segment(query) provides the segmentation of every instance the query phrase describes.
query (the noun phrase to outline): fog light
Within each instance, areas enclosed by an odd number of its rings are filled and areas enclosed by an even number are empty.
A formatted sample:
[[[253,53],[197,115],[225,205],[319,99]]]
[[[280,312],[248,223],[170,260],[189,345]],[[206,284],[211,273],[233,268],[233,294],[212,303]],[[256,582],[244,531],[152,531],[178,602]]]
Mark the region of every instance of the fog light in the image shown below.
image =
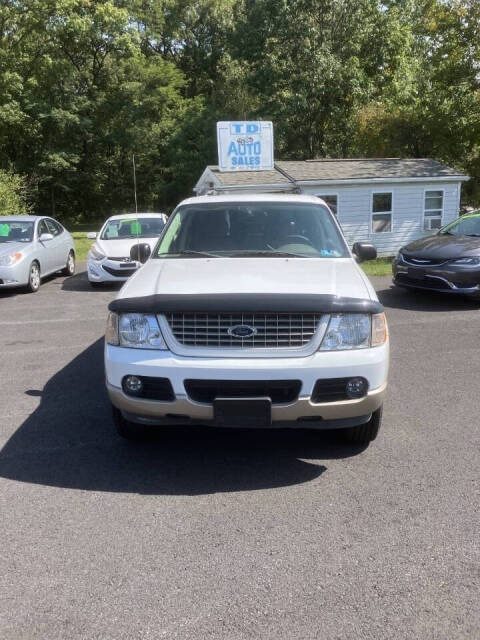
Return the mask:
[[[349,380],[346,385],[346,390],[348,397],[353,399],[362,397],[366,394],[368,387],[367,380],[361,377],[357,377]]]
[[[133,395],[138,396],[142,393],[143,385],[142,380],[138,377],[134,375],[127,375],[123,380],[123,390],[129,395]]]

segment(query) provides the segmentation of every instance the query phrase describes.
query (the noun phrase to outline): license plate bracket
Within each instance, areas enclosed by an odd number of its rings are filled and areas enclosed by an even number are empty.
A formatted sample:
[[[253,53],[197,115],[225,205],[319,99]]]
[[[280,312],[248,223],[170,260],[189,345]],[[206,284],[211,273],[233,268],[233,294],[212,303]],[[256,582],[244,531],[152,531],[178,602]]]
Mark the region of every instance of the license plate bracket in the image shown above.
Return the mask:
[[[420,280],[424,280],[425,278],[425,269],[409,268],[408,271],[408,276],[413,279]]]
[[[271,407],[272,403],[270,397],[244,398],[218,397],[213,401],[214,419],[216,426],[229,427],[267,427],[272,425]]]

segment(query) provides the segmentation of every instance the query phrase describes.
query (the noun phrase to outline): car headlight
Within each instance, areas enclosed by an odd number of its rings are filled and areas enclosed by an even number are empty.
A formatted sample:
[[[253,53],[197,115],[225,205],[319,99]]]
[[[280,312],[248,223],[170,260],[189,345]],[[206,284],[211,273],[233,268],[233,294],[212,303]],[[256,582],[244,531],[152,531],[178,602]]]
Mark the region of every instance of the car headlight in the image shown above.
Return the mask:
[[[401,251],[398,251],[396,255],[396,256],[395,260],[398,261],[403,261],[403,255]]]
[[[16,252],[6,256],[0,257],[0,266],[12,266],[19,262],[23,257],[23,255],[24,254]]]
[[[462,258],[451,260],[450,264],[454,265],[473,266],[479,266],[480,264],[480,257],[465,257],[463,258]]]
[[[94,243],[90,249],[89,253],[93,260],[98,261],[99,261],[103,260],[106,256]]]
[[[331,316],[328,326],[320,347],[320,351],[346,350],[359,349],[379,346],[387,341],[387,325],[384,313],[371,315],[365,314],[352,313],[350,314],[336,314]]]
[[[108,344],[132,348],[166,350],[167,347],[162,335],[158,322],[155,316],[150,314],[128,313],[119,315],[115,313],[110,313],[107,320],[106,337],[106,341]]]

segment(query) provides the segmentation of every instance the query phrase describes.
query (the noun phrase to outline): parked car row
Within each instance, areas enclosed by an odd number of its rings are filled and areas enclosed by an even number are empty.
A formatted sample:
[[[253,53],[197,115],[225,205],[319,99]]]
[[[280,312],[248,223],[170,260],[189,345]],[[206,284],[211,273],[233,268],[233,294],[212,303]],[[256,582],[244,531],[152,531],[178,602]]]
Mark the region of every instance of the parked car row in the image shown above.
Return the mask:
[[[38,291],[42,279],[49,275],[60,272],[68,276],[74,275],[76,258],[74,240],[69,232],[57,221],[50,217],[21,215],[0,217],[0,289],[24,287],[31,292]],[[89,233],[88,237],[96,240],[88,254],[87,264],[88,278],[93,287],[106,282],[123,282],[141,266],[141,262],[130,257],[130,248],[138,242],[147,243],[153,248],[167,221],[166,214],[125,214],[113,216],[106,221],[97,237],[97,233]]]

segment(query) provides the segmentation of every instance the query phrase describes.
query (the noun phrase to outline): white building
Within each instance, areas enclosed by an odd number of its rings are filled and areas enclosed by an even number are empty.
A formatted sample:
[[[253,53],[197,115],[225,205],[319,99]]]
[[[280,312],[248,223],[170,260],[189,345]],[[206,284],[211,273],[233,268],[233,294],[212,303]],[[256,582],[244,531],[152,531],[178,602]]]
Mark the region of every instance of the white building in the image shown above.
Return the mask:
[[[430,233],[456,218],[459,213],[461,184],[469,178],[456,170],[431,159],[353,159],[330,160],[278,161],[272,171],[250,171],[220,172],[216,166],[208,166],[201,176],[194,189],[197,195],[212,193],[300,193],[317,195],[325,200],[337,217],[350,246],[355,242],[372,242],[377,248],[379,255],[392,255],[402,246],[423,235]]]

